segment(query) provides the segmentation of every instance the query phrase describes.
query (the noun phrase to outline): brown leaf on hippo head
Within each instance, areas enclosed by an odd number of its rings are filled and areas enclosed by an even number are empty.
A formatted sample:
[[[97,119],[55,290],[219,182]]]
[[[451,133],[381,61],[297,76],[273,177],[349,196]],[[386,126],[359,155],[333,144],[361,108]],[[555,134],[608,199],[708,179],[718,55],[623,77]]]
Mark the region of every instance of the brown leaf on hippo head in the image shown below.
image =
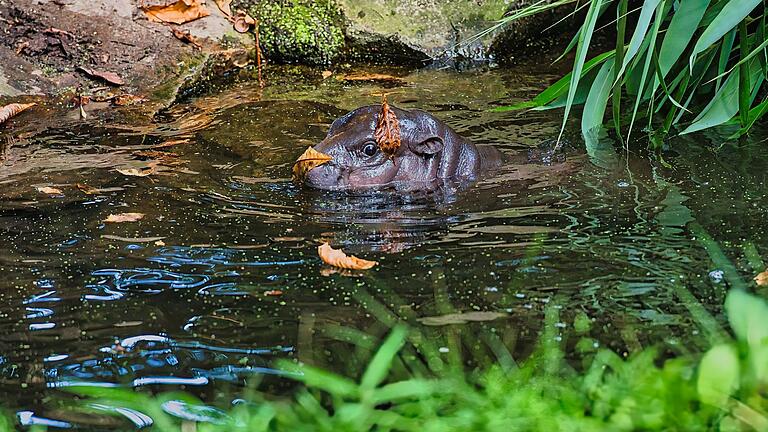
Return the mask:
[[[312,147],[308,147],[306,151],[299,156],[292,168],[293,178],[295,181],[299,181],[305,178],[307,174],[310,170],[327,162],[333,159],[332,157],[326,154],[316,151]]]
[[[378,115],[376,127],[374,133],[374,137],[381,151],[391,157],[397,152],[401,144],[401,138],[398,118],[390,108],[385,93],[382,97],[381,110]]]

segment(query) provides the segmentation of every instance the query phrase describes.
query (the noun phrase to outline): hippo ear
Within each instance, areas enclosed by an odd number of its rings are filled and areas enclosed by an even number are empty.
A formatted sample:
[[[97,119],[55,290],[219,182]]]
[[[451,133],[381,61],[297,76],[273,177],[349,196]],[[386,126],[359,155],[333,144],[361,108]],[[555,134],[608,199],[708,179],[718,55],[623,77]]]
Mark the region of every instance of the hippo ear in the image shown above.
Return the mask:
[[[442,138],[436,136],[432,136],[425,139],[418,140],[410,145],[410,149],[415,153],[424,156],[428,156],[436,154],[443,150],[444,146]]]

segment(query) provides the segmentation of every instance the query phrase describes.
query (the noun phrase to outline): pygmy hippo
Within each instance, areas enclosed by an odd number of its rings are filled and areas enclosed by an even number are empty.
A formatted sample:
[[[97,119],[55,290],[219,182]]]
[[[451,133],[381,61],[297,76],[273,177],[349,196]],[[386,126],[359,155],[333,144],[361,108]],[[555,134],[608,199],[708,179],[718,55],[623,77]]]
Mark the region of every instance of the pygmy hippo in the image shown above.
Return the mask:
[[[375,136],[378,121],[382,113],[382,105],[372,105],[359,108],[334,121],[325,139],[314,147],[315,150],[331,157],[330,161],[309,170],[304,180],[309,186],[321,189],[354,189],[388,185],[405,185],[414,188],[427,188],[439,180],[449,180],[461,182],[475,180],[483,172],[501,165],[502,157],[498,150],[490,146],[477,146],[460,136],[447,125],[427,112],[419,110],[405,110],[394,107],[388,107],[396,117],[399,128],[399,145],[395,151],[383,152]]]

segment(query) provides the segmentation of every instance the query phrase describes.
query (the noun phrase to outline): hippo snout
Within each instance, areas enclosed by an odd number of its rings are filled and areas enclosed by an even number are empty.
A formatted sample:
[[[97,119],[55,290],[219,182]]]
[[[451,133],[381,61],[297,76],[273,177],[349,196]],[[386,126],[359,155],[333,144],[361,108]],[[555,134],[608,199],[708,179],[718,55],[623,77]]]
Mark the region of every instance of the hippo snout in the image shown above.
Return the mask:
[[[333,189],[339,187],[341,178],[341,171],[334,165],[330,163],[327,163],[316,167],[308,171],[305,180],[306,184],[309,186],[320,189]]]

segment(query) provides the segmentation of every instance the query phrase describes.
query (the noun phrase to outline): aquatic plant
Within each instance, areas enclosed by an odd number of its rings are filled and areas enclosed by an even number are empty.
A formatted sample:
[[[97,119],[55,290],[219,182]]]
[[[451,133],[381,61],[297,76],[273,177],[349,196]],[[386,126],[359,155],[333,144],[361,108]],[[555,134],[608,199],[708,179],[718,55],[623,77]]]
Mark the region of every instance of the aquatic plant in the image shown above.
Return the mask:
[[[768,302],[736,288],[729,293],[725,306],[735,340],[715,344],[698,362],[691,358],[670,359],[659,366],[656,350],[647,349],[625,359],[609,350],[598,351],[585,372],[578,372],[564,360],[562,344],[549,330],[543,333],[537,351],[521,365],[500,358],[492,365],[466,374],[461,363],[446,367],[414,353],[414,341],[428,342],[418,331],[398,323],[381,344],[358,380],[307,365],[284,361],[280,367],[305,385],[291,399],[277,400],[253,391],[226,410],[213,408],[184,393],[166,393],[155,396],[121,389],[85,387],[72,390],[89,398],[82,409],[109,406],[126,408],[148,414],[154,421],[154,430],[178,430],[180,422],[198,422],[197,429],[203,431],[236,430],[259,431],[364,431],[368,430],[437,431],[553,430],[765,430],[768,425],[768,400],[762,391],[768,380],[768,332],[762,322],[768,311]],[[559,317],[555,307],[548,309],[545,329],[553,329]],[[390,379],[402,368],[412,371],[410,378]]]
[[[542,109],[564,108],[563,130],[573,106],[582,105],[581,131],[590,146],[602,132],[607,110],[610,103],[613,127],[619,137],[628,138],[643,116],[651,147],[663,146],[663,138],[673,131],[685,134],[724,124],[735,126],[730,138],[737,138],[747,133],[768,111],[768,99],[765,94],[765,81],[768,71],[765,3],[759,0],[644,0],[639,8],[631,9],[629,0],[591,0],[584,2],[573,0],[539,1],[508,15],[487,31],[492,31],[516,20],[556,8],[576,5],[573,15],[584,16],[584,20],[560,59],[573,52],[574,60],[571,72],[526,103],[498,108],[499,111],[527,108]],[[597,24],[613,11],[615,18],[605,25],[616,26],[616,39],[614,48],[588,59],[588,54],[595,48],[591,42],[600,29]],[[634,27],[630,35],[628,29]]]

